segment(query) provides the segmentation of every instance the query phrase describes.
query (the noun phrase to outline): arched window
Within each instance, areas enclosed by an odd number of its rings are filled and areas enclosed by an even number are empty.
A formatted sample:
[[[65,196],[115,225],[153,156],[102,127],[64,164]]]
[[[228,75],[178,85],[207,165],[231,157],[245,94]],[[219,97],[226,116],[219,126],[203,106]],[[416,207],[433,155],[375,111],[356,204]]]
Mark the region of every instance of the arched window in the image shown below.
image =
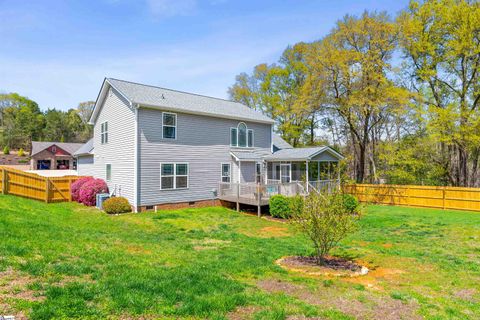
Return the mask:
[[[239,123],[237,127],[238,129],[238,146],[241,147],[247,147],[247,128],[246,124],[242,122],[243,123]]]
[[[242,122],[241,122],[237,125],[236,129],[235,127],[231,128],[230,133],[230,142],[231,146],[244,148],[245,147],[253,147],[254,135],[254,133],[252,129],[248,129],[246,124]]]

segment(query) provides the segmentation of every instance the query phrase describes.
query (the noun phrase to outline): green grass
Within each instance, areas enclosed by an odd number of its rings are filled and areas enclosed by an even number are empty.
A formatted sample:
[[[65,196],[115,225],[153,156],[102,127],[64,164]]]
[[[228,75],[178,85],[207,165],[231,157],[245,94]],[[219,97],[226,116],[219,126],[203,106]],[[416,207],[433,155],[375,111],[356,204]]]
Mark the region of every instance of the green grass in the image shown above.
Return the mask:
[[[70,318],[136,318],[140,316],[173,319],[225,319],[231,317],[253,319],[285,319],[290,316],[322,317],[328,319],[354,319],[358,316],[368,318],[384,313],[387,320],[390,309],[399,310],[400,314],[423,316],[428,319],[477,319],[480,311],[480,214],[467,212],[380,206],[370,206],[359,231],[341,243],[334,254],[359,260],[377,269],[366,277],[354,279],[307,277],[281,269],[273,262],[282,256],[312,254],[311,244],[289,225],[257,218],[222,208],[208,208],[113,216],[72,203],[47,204],[10,196],[0,196],[0,314],[24,314],[33,319]],[[15,288],[8,281],[16,279]]]

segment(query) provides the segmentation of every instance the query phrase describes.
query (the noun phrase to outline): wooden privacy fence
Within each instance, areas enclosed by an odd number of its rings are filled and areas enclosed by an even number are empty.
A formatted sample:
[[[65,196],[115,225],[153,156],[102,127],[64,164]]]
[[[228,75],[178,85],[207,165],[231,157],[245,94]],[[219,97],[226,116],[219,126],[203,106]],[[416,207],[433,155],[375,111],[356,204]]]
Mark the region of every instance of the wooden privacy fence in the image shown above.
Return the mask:
[[[71,201],[71,194],[70,189],[71,183],[82,177],[76,176],[54,177],[45,177],[15,169],[4,167],[0,167],[0,185],[2,194],[9,194],[42,201],[49,203],[52,202],[62,202]]]
[[[362,184],[344,186],[346,192],[353,194],[362,202],[367,202],[394,205],[398,205],[447,209],[452,209],[476,211],[480,211],[480,188],[452,187],[419,186],[407,185],[384,185]]]

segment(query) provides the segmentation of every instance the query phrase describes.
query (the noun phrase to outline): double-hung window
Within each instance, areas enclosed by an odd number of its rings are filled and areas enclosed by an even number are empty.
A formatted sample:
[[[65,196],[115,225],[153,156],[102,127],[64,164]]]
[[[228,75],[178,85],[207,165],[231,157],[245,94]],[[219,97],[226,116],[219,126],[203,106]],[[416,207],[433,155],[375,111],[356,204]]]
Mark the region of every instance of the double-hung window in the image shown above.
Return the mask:
[[[226,183],[230,183],[231,181],[231,164],[229,163],[222,163],[221,166],[221,181]]]
[[[248,129],[246,124],[242,122],[235,127],[230,128],[230,145],[234,147],[246,148],[246,147],[250,148],[254,146],[254,132],[252,129]]]
[[[104,144],[108,143],[108,122],[105,122],[101,123],[101,144]]]
[[[188,188],[189,168],[187,163],[162,163],[160,170],[160,189],[163,190],[184,189]]]
[[[165,112],[163,113],[162,122],[162,128],[163,138],[166,139],[176,139],[177,118],[177,115],[173,113],[169,113]]]

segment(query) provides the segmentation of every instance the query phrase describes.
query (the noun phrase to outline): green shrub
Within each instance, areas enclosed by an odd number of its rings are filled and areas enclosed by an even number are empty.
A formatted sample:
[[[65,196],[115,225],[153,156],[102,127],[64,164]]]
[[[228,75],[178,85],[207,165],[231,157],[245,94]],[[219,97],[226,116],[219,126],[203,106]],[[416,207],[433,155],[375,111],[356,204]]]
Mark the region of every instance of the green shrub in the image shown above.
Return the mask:
[[[343,194],[335,192],[323,194],[312,192],[305,198],[302,213],[293,215],[292,220],[306,236],[312,240],[318,264],[323,265],[328,254],[340,241],[357,229],[359,220],[361,216],[361,212],[353,214],[346,209]]]
[[[302,196],[298,195],[288,198],[289,200],[289,208],[290,210],[288,218],[289,218],[292,216],[297,216],[301,214],[303,210],[304,203],[304,199]]]
[[[7,146],[5,146],[3,150],[3,154],[5,155],[9,155],[10,153],[10,148]]]
[[[117,214],[122,213],[131,212],[131,207],[127,199],[123,197],[114,197],[107,199],[103,204],[103,208],[106,213],[111,214]]]
[[[25,154],[24,150],[22,149],[24,148],[20,148],[18,152],[18,156],[23,157]]]
[[[291,215],[289,198],[283,195],[275,195],[270,198],[269,204],[270,212],[270,213],[273,217],[282,218],[286,218],[290,216]]]
[[[357,198],[355,196],[348,194],[343,194],[343,203],[346,210],[351,213],[356,213],[359,206],[359,202]]]

